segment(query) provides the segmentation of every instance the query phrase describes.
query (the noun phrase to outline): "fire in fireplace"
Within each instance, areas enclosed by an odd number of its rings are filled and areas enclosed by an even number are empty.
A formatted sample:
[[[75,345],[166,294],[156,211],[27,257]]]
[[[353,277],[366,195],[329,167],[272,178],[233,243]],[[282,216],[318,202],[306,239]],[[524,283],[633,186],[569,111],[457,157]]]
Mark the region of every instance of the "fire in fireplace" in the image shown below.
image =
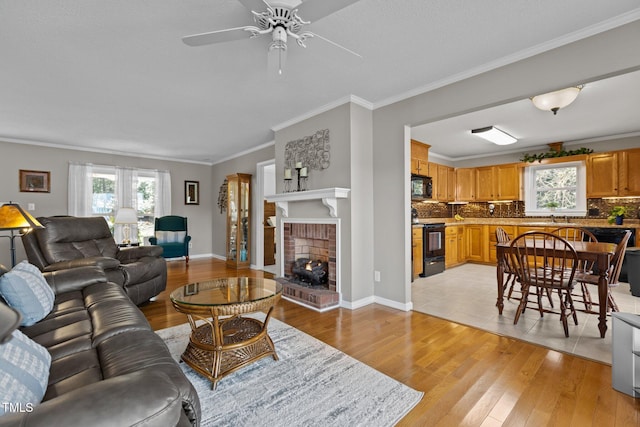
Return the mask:
[[[328,262],[320,260],[312,260],[304,257],[296,259],[292,266],[292,271],[294,279],[297,283],[306,286],[323,288],[328,289],[328,278],[329,274],[328,269]]]

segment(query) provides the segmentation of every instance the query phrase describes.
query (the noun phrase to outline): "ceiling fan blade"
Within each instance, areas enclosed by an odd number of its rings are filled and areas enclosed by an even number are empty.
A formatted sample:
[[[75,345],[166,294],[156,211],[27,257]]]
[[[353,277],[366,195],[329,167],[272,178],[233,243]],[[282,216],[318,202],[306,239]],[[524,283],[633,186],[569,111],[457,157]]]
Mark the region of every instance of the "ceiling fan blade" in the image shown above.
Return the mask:
[[[262,11],[267,9],[267,5],[264,0],[238,0],[239,2],[245,6],[248,10],[255,11]]]
[[[364,58],[359,54],[343,46],[324,37],[315,33],[309,32],[307,33],[311,34],[314,37],[316,37],[325,41],[334,46],[344,50],[349,53],[360,58]]]
[[[246,30],[256,28],[252,26],[241,26],[243,27],[238,27],[204,33],[191,35],[183,37],[181,41],[190,46],[200,46],[210,44],[226,42],[249,38]]]
[[[357,2],[359,0],[303,0],[302,4],[298,6],[299,16],[312,23],[318,20],[350,5]]]

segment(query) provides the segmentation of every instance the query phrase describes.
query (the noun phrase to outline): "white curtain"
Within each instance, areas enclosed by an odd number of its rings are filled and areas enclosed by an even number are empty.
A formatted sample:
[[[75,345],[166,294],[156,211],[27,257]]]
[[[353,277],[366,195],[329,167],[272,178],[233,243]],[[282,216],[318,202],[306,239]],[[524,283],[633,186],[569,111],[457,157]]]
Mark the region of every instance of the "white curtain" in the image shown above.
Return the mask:
[[[92,212],[93,192],[93,182],[92,178],[93,168],[93,164],[83,164],[69,163],[69,169],[68,192],[68,215],[82,217],[91,216]]]
[[[168,215],[171,215],[171,179],[169,171],[156,171],[155,176],[155,209],[154,216],[157,218]]]
[[[171,180],[169,171],[147,170],[109,166],[97,166],[90,164],[69,163],[68,197],[68,214],[74,216],[92,216],[93,192],[93,172],[103,172],[115,174],[115,196],[117,205],[113,209],[116,216],[119,207],[130,207],[138,210],[137,190],[139,173],[148,177],[151,172],[155,178],[154,213],[155,218],[171,214]],[[114,237],[117,242],[123,241],[123,224],[114,224]],[[130,227],[130,235],[132,242],[138,242],[138,225],[133,223]]]

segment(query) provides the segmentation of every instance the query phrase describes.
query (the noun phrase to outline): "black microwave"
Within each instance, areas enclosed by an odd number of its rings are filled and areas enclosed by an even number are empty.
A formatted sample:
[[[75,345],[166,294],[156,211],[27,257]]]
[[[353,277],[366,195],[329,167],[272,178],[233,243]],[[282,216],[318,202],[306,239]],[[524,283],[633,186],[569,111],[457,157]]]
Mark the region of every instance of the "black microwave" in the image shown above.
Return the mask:
[[[432,199],[432,178],[430,177],[420,175],[412,174],[411,179],[411,200],[428,200]]]

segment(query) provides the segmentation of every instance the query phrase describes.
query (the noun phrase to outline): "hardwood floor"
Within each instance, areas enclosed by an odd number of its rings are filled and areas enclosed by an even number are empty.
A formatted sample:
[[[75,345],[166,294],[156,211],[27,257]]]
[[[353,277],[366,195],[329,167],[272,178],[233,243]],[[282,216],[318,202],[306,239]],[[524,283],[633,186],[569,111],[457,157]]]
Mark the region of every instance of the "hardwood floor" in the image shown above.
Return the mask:
[[[313,336],[416,390],[425,391],[424,399],[397,425],[402,426],[577,426],[640,426],[640,401],[611,388],[611,366],[554,351],[521,341],[496,335],[415,312],[403,312],[375,304],[355,310],[339,309],[324,313],[318,313],[282,299],[274,311],[274,317]],[[255,277],[272,277],[269,273],[252,270],[227,270],[223,261],[192,259],[188,267],[182,262],[168,262],[168,288],[154,301],[141,308],[155,330],[185,323],[187,318],[173,309],[168,297],[170,291],[185,284],[211,278],[243,275]]]

